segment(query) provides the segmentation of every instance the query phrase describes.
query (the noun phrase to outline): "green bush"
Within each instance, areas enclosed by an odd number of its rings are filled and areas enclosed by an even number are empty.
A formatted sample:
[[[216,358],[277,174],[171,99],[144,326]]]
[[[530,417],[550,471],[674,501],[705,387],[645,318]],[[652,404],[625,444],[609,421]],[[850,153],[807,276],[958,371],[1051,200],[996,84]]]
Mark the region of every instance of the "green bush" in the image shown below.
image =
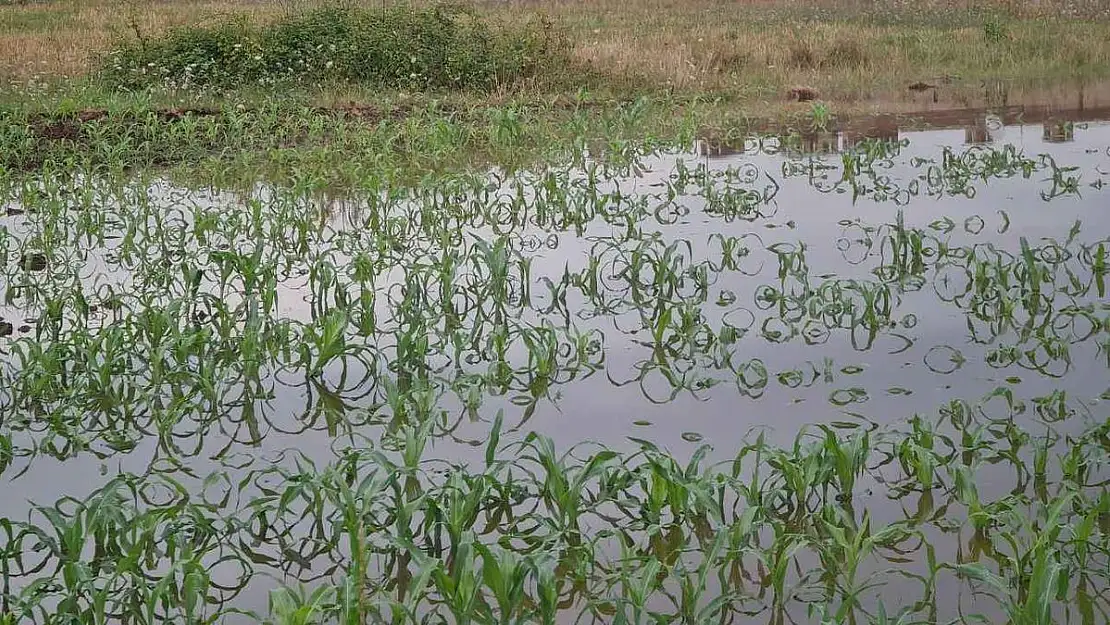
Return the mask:
[[[428,9],[397,8],[381,10],[326,8],[307,12],[267,26],[253,26],[241,20],[214,27],[191,27],[174,30],[161,39],[128,42],[109,54],[101,63],[101,77],[124,90],[159,85],[178,88],[203,87],[222,88],[247,84],[270,84],[286,81],[343,81],[412,89],[461,88],[484,89],[540,74],[566,57],[566,41],[546,22],[511,28],[493,28],[464,9],[447,5]]]

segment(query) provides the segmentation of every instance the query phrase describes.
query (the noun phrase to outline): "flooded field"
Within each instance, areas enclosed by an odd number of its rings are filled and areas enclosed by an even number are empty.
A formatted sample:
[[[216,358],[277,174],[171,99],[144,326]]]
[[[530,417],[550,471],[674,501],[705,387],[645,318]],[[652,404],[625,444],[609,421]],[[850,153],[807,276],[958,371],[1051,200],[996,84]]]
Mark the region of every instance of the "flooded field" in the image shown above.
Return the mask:
[[[0,623],[934,623],[1095,624],[1110,618],[1110,124],[1071,118],[1018,119],[977,113],[957,128],[912,133],[874,120],[833,130],[715,140],[647,154],[624,144],[597,147],[565,164],[521,172],[439,176],[403,189],[368,180],[363,188],[336,195],[297,182],[240,193],[182,188],[151,174],[126,179],[58,170],[10,180],[0,212],[0,593]]]

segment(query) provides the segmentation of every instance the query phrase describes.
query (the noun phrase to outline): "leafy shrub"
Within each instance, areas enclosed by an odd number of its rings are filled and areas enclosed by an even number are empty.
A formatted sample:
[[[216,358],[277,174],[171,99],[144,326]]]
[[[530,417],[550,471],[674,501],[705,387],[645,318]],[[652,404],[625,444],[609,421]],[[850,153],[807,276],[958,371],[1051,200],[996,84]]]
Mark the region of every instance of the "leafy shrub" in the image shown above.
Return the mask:
[[[492,27],[460,7],[442,6],[426,9],[395,8],[382,10],[325,8],[309,11],[270,25],[254,26],[240,20],[213,27],[190,27],[178,29],[157,40],[141,40],[123,45],[102,60],[102,78],[123,89],[135,89],[159,84],[172,87],[228,87],[251,83],[270,84],[282,81],[345,81],[403,88],[487,88],[540,74],[566,58],[566,41],[546,22],[508,29]]]

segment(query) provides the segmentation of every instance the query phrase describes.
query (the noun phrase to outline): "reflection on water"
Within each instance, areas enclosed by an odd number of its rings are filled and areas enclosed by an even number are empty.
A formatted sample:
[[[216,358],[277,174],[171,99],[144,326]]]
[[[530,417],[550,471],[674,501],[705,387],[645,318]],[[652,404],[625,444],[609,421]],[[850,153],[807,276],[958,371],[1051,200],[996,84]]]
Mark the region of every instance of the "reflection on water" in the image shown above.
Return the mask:
[[[805,154],[833,154],[851,150],[862,141],[871,140],[898,142],[901,132],[928,129],[962,128],[964,132],[963,143],[967,145],[984,144],[1005,141],[1007,126],[1016,130],[1039,123],[1043,131],[1042,139],[1044,143],[1062,143],[1075,141],[1075,127],[1085,129],[1088,123],[1110,118],[1110,107],[1064,109],[1042,106],[1003,106],[998,108],[934,110],[902,115],[886,114],[851,117],[839,120],[828,128],[815,125],[798,127],[777,135],[781,144]],[[695,141],[695,153],[703,157],[720,158],[739,155],[752,148],[748,139],[729,140],[708,136]]]
[[[846,124],[840,131],[840,145],[842,150],[851,150],[867,140],[872,140],[890,143],[898,142],[900,138],[900,129],[897,120],[890,116],[881,116],[872,120],[860,121]]]
[[[903,133],[895,119],[730,142],[700,141],[694,151],[654,155],[628,165],[619,155],[600,155],[585,165],[506,175],[446,177],[413,189],[375,188],[348,198],[320,198],[299,189],[260,188],[248,197],[180,189],[161,181],[131,184],[54,176],[19,182],[0,232],[5,299],[0,312],[3,514],[12,524],[2,556],[15,582],[2,610],[47,605],[73,615],[101,587],[115,585],[129,602],[154,591],[149,579],[173,579],[200,592],[213,610],[224,604],[266,612],[267,577],[337,585],[327,600],[337,610],[393,610],[411,598],[420,614],[459,610],[456,582],[419,572],[439,561],[455,578],[485,579],[484,604],[600,621],[650,608],[676,621],[807,622],[817,609],[848,623],[903,609],[921,622],[942,622],[979,612],[996,621],[1029,596],[988,586],[986,573],[1029,585],[1055,566],[1081,572],[1047,608],[1058,622],[1094,623],[1106,610],[1106,445],[1110,310],[1106,293],[1110,223],[1102,184],[1110,169],[1110,127],[1060,116],[1016,127],[1006,111],[961,118],[950,130]],[[529,554],[527,601],[500,596],[489,566],[514,566],[512,553]],[[1086,522],[1089,552],[1044,562]],[[157,548],[115,533],[147,522]],[[149,554],[149,572],[126,558],[127,548]],[[189,608],[164,606],[166,618],[195,619]],[[586,439],[600,446],[561,454]],[[90,560],[78,574],[65,565]]]

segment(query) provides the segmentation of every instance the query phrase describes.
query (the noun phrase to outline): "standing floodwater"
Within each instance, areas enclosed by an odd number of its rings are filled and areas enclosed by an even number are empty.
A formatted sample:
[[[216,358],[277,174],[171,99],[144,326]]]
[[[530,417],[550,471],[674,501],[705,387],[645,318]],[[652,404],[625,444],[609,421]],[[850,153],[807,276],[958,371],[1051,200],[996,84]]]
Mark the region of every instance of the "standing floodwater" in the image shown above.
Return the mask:
[[[465,622],[906,623],[929,622],[1104,623],[1108,617],[1110,323],[1110,125],[1054,122],[1024,127],[989,119],[951,132],[813,132],[653,154],[602,153],[534,171],[446,176],[408,188],[373,186],[339,198],[268,185],[243,194],[189,190],[162,180],[120,180],[56,171],[12,181],[0,219],[0,559],[4,580],[0,623],[113,621],[128,613],[129,622],[366,622]]]

